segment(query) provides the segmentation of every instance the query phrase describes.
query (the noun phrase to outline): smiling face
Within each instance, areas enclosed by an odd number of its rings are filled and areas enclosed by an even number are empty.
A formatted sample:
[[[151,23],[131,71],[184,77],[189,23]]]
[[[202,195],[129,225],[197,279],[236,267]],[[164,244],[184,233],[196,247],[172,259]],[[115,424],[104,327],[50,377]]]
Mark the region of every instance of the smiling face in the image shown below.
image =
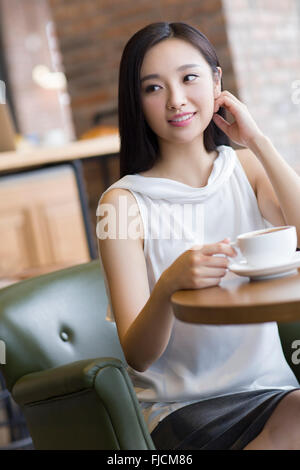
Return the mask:
[[[160,143],[164,141],[175,143],[188,143],[198,138],[203,139],[203,133],[212,119],[214,107],[214,99],[218,97],[221,92],[221,78],[222,72],[219,66],[219,77],[213,74],[211,68],[198,49],[186,41],[178,38],[171,38],[162,41],[151,48],[145,55],[141,69],[141,101],[145,118],[149,126],[157,136]]]

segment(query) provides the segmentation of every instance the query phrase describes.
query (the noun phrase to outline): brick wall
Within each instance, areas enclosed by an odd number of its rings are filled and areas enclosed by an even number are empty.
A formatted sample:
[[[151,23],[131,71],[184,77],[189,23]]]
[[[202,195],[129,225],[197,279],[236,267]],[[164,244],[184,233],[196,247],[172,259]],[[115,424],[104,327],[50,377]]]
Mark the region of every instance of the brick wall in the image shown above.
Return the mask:
[[[292,96],[300,76],[300,28],[299,21],[300,13],[299,0],[210,0],[190,0],[186,2],[182,0],[141,0],[134,2],[127,0],[49,0],[53,16],[55,20],[66,72],[76,133],[80,136],[91,124],[93,114],[98,111],[111,111],[115,114],[104,119],[104,124],[116,123],[118,67],[122,50],[129,37],[137,30],[150,22],[163,20],[188,22],[203,31],[215,46],[224,70],[224,86],[247,104],[252,115],[263,130],[272,140],[277,148],[292,165],[299,166],[298,150],[300,142],[299,122],[300,112],[300,104],[293,101]]]
[[[210,0],[206,1],[192,0],[188,2],[181,0],[141,0],[134,2],[127,0],[67,0],[49,0],[55,22],[68,83],[68,90],[71,97],[71,104],[75,129],[78,137],[90,127],[93,115],[98,111],[103,112],[111,111],[115,114],[103,120],[105,124],[116,124],[118,71],[122,51],[130,36],[139,29],[151,22],[158,21],[185,21],[197,27],[205,33],[216,48],[221,62],[224,64],[224,79],[228,88],[234,91],[235,87],[234,77],[227,38],[225,19],[222,10],[221,0]]]
[[[259,0],[255,1],[241,0],[222,0],[227,22],[227,30],[240,99],[246,103],[251,113],[264,133],[268,135],[276,147],[291,165],[299,168],[300,160],[299,156],[300,140],[300,103],[297,103],[300,92],[296,96],[297,90],[292,86],[300,85],[300,5],[299,0]]]
[[[97,112],[113,112],[108,116],[103,118],[102,124],[117,124],[118,69],[123,48],[132,34],[149,23],[157,21],[184,21],[198,28],[206,35],[216,48],[223,71],[223,79],[224,87],[237,94],[233,69],[227,37],[226,26],[221,0],[209,0],[205,1],[193,0],[139,0],[134,2],[125,0],[48,0],[55,21],[65,72],[67,79],[75,130],[78,137],[91,126],[93,115]],[[84,161],[83,168],[88,191],[91,219],[95,227],[95,213],[100,194],[106,189],[101,162],[94,160]],[[106,170],[110,184],[119,178],[118,159],[112,159],[107,162]]]
[[[53,101],[50,97],[43,100],[47,110],[42,116],[35,105],[38,91],[28,94],[29,73],[33,59],[27,53],[25,61],[19,51],[19,60],[12,47],[16,39],[21,37],[28,28],[44,28],[48,13],[54,20],[68,86],[73,121],[77,137],[90,128],[95,112],[107,113],[102,124],[117,124],[117,97],[118,69],[122,51],[126,42],[133,33],[147,24],[156,21],[183,21],[198,27],[210,40],[216,48],[223,71],[223,86],[245,102],[254,118],[285,158],[295,166],[299,166],[298,150],[300,142],[299,122],[300,106],[292,97],[294,91],[292,87],[300,77],[299,0],[188,0],[94,0],[48,0],[49,11],[46,16],[45,0],[0,0],[0,4],[14,13],[14,29],[7,24],[6,29],[10,42],[8,49],[13,77],[13,92],[18,94],[18,115],[22,116],[23,122],[30,122],[32,127],[46,126],[46,115],[57,122],[57,109],[51,108]],[[91,219],[95,220],[95,210],[99,196],[105,188],[103,169],[98,161],[92,160],[83,163],[91,210]],[[107,164],[108,179],[110,184],[118,178],[118,163],[116,158]],[[29,11],[33,4],[40,9],[33,14]]]

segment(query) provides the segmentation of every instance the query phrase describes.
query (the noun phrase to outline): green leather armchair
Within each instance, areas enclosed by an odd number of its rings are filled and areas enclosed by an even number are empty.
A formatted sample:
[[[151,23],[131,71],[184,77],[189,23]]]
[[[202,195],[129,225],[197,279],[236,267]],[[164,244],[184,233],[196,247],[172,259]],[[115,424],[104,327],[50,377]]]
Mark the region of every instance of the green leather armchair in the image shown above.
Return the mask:
[[[6,363],[0,367],[7,387],[15,401],[23,411],[35,449],[64,449],[139,450],[154,449],[154,445],[143,418],[138,401],[126,369],[126,364],[114,324],[105,320],[107,300],[104,282],[98,260],[88,263],[41,276],[18,283],[0,290],[0,339],[5,342]]]
[[[6,343],[6,364],[1,367],[7,386],[14,399],[22,408],[35,449],[53,449],[154,450],[154,445],[143,418],[137,398],[126,370],[126,363],[118,339],[115,324],[105,320],[107,300],[104,282],[98,260],[27,280],[0,290],[0,339]],[[293,341],[300,340],[300,323],[278,325],[285,355],[296,376],[300,379],[300,365],[292,363]]]

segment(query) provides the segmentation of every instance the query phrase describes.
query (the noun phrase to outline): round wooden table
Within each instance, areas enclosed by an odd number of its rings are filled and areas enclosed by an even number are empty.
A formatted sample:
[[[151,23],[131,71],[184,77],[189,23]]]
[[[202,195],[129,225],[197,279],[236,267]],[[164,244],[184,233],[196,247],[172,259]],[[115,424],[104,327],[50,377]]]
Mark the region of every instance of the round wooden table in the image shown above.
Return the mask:
[[[300,321],[300,270],[296,270],[294,274],[283,277],[264,280],[251,280],[247,277],[241,277],[229,271],[218,286],[194,290],[183,290],[175,292],[171,297],[171,301],[174,313],[177,319],[190,323],[213,324],[235,324],[256,323],[273,321],[286,322]]]

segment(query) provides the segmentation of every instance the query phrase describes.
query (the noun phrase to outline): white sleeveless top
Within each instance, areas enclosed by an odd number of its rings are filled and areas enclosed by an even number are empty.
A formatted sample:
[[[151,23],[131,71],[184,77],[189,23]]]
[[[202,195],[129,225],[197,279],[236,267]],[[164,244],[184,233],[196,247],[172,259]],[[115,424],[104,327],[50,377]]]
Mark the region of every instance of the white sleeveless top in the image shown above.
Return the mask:
[[[168,345],[162,356],[143,373],[127,368],[141,405],[150,433],[161,419],[173,411],[189,403],[217,396],[245,391],[269,388],[290,389],[299,385],[284,357],[276,323],[218,326],[189,324],[181,322],[175,318],[174,325]],[[230,146],[217,146],[219,154],[214,163],[213,169],[205,187],[196,188],[167,178],[147,177],[137,174],[125,176],[108,188],[104,193],[114,188],[128,189],[136,199],[144,226],[144,248],[150,292],[162,273],[185,251],[195,245],[213,243],[228,237],[234,240],[238,234],[271,226],[262,216],[259,210],[255,194],[234,150]],[[108,313],[108,320],[113,320],[113,315],[108,287],[104,270],[100,259],[109,300]]]

